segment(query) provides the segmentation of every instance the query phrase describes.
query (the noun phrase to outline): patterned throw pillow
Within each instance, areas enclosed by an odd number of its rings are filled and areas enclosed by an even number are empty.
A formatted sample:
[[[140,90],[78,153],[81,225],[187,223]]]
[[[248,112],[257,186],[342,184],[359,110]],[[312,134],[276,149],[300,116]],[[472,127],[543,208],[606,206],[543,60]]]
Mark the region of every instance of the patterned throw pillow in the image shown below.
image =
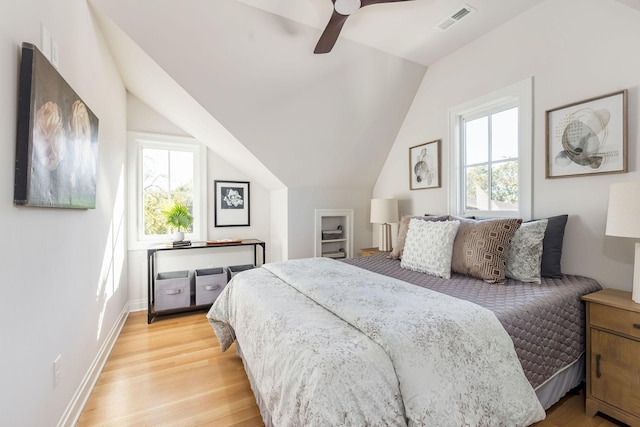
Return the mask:
[[[399,226],[396,244],[395,246],[389,255],[389,259],[401,259],[402,257],[404,248],[410,220],[414,218],[420,219],[424,221],[446,221],[449,219],[449,215],[438,216],[428,215],[424,216],[420,216],[404,215],[401,219]]]
[[[451,275],[451,260],[454,240],[460,223],[459,221],[425,221],[414,218],[410,220],[401,263],[401,267],[411,270],[449,279]]]
[[[511,240],[521,224],[522,219],[488,219],[479,221],[466,219],[458,217],[452,217],[461,222],[454,244],[451,268],[455,272],[484,280],[488,283],[504,284],[506,263],[508,258]]]
[[[523,223],[521,225],[512,238],[505,273],[506,277],[526,282],[541,283],[541,264],[543,249],[543,241],[548,221],[547,219]]]

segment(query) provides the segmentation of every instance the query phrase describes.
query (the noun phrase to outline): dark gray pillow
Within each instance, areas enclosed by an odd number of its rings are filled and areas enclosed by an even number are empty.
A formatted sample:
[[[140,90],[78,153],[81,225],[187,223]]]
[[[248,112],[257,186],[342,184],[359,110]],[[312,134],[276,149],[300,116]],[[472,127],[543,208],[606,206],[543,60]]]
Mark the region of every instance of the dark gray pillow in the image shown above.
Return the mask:
[[[562,276],[561,267],[561,262],[563,243],[564,233],[568,215],[561,215],[548,218],[548,222],[543,241],[543,250],[541,264],[541,277],[547,277],[557,278]]]

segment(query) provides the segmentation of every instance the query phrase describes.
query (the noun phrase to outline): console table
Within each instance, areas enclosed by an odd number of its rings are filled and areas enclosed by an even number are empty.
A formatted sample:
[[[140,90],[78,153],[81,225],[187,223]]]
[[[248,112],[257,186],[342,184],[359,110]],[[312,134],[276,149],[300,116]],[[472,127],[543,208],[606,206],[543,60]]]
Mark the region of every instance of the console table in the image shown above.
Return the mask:
[[[173,247],[169,245],[159,245],[147,249],[148,294],[148,323],[151,323],[156,316],[164,314],[171,314],[204,309],[211,306],[211,304],[205,305],[197,305],[193,301],[189,307],[184,307],[167,310],[156,311],[154,307],[156,267],[156,256],[157,252],[166,251],[177,251],[203,249],[218,249],[241,246],[252,246],[254,254],[254,265],[257,266],[258,252],[258,246],[262,247],[262,264],[266,263],[266,242],[255,239],[246,239],[241,241],[210,244],[206,242],[193,242],[190,246],[177,247]]]

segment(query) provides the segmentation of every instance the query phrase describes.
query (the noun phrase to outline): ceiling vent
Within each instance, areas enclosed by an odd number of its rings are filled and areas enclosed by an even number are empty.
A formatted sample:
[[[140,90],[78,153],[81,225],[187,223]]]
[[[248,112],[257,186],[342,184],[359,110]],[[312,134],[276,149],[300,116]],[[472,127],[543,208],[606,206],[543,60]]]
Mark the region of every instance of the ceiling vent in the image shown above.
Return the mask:
[[[439,23],[436,28],[438,28],[441,32],[446,30],[472,12],[476,10],[467,4],[461,7],[461,8]]]

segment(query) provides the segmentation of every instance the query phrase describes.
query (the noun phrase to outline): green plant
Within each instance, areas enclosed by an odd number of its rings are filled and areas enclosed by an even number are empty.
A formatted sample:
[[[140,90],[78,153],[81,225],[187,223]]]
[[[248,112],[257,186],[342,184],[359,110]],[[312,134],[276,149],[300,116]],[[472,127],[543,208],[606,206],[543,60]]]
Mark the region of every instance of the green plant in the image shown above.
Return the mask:
[[[162,211],[162,212],[166,219],[168,225],[180,231],[187,231],[190,227],[192,223],[193,218],[188,209],[187,206],[181,203],[174,203],[174,204]]]

